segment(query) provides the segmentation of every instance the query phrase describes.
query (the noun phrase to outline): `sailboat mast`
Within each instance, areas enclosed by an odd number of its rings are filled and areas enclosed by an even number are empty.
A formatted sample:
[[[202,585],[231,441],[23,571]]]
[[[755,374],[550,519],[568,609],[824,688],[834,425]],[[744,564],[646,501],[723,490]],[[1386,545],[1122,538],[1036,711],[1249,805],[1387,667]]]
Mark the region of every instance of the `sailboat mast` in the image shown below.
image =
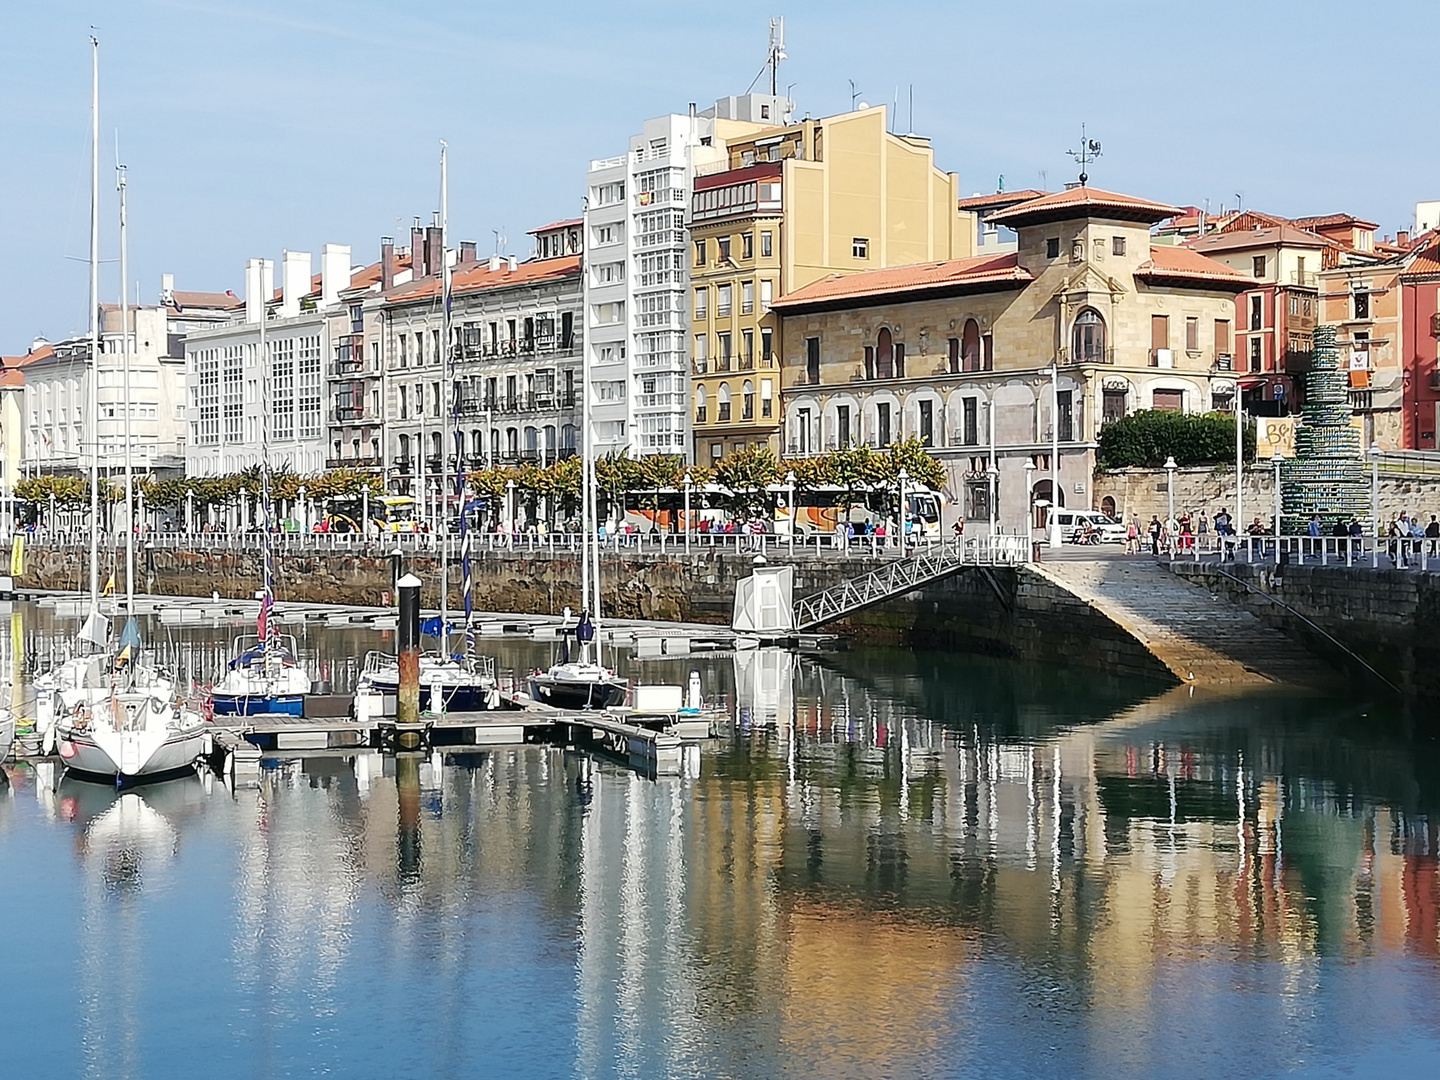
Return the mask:
[[[127,207],[126,200],[126,166],[117,162],[117,187],[119,195],[120,255],[120,309],[121,317],[124,423],[123,427],[125,444],[124,453],[126,514],[126,608],[128,616],[134,614],[135,537],[133,463],[132,451],[131,402],[131,336],[126,283],[128,279]]]
[[[98,282],[99,248],[99,109],[98,86],[98,39],[92,36],[92,133],[91,208],[89,262],[90,361],[88,375],[87,407],[88,411],[90,508],[89,588],[91,614],[98,613],[99,585],[99,465],[99,431],[98,383],[100,340]]]
[[[260,435],[261,460],[262,568],[263,576],[261,605],[257,629],[262,656],[269,662],[269,643],[273,636],[270,609],[274,603],[273,580],[273,557],[271,527],[271,473],[268,455],[268,422],[270,413],[271,369],[266,351],[265,331],[270,297],[265,295],[265,275],[263,261],[260,276],[261,286],[257,354],[260,371],[261,402]],[[244,526],[246,508],[242,507],[242,531]]]
[[[447,143],[440,140],[440,204],[442,303],[442,327],[441,344],[444,351],[441,394],[441,453],[439,470],[441,499],[440,527],[441,533],[440,588],[440,634],[443,655],[448,655],[448,571],[449,537],[448,511],[449,503],[446,457],[450,444],[450,410],[452,375],[451,320],[451,273],[448,244],[448,178]]]

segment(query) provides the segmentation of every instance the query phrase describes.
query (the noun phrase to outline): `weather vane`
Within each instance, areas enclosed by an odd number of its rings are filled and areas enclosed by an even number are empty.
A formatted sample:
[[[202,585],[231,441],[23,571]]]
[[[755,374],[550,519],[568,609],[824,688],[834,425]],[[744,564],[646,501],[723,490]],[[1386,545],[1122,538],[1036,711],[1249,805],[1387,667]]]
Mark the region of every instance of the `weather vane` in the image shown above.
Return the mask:
[[[1082,167],[1078,179],[1083,187],[1088,181],[1087,166],[1101,156],[1101,142],[1086,137],[1084,122],[1082,124],[1082,138],[1080,142],[1080,150],[1066,150],[1067,154]]]

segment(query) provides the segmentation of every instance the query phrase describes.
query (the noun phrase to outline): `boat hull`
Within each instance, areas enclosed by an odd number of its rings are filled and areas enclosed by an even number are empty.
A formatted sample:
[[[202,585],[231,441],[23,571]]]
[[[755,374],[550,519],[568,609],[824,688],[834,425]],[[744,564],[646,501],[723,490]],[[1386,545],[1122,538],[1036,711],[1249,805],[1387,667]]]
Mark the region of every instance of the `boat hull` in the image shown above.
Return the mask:
[[[625,683],[613,680],[577,680],[557,679],[547,675],[531,676],[530,683],[532,698],[555,708],[569,710],[602,709],[615,707],[624,704],[627,694],[627,687]]]
[[[0,710],[0,763],[9,757],[13,743],[15,732],[15,718],[8,710]]]
[[[499,706],[494,686],[478,684],[470,685],[441,682],[441,691],[445,712],[470,712],[491,711]],[[372,679],[369,683],[369,689],[384,695],[398,695],[398,680]],[[422,675],[420,687],[421,707],[430,706],[431,686],[425,682]]]
[[[60,755],[68,773],[108,783],[161,779],[179,774],[191,768],[202,753],[207,729],[203,725],[163,735],[144,731],[122,732],[76,732],[62,728],[60,732]]]
[[[231,695],[212,694],[213,714],[217,716],[243,716],[280,714],[294,716],[303,716],[303,695]]]

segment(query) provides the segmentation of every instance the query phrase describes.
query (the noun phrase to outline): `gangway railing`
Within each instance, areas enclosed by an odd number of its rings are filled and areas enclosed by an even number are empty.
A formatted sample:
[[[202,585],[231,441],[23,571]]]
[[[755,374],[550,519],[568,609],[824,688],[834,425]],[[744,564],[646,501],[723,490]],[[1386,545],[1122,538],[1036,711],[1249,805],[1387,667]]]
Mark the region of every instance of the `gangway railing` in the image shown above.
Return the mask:
[[[815,628],[895,596],[904,594],[970,566],[1013,566],[1027,562],[1032,554],[1029,537],[997,535],[993,537],[954,539],[922,549],[907,558],[897,559],[875,570],[795,601],[794,628],[802,631]]]

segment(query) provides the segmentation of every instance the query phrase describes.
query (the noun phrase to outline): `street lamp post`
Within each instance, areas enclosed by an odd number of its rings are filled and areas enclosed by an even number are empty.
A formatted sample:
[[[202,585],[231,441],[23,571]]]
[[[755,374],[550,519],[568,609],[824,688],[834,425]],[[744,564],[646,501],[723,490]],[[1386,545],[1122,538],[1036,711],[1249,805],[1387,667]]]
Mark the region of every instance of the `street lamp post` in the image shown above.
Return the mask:
[[[1052,392],[1052,441],[1051,474],[1051,504],[1047,512],[1048,535],[1049,545],[1053,551],[1058,549],[1061,543],[1060,528],[1058,513],[1061,504],[1058,393],[1059,395],[1058,363],[1052,363],[1051,368]]]
[[[236,532],[243,534],[245,532],[248,518],[247,489],[241,485],[238,492],[238,503],[236,515]]]
[[[299,522],[300,532],[309,533],[309,506],[307,500],[307,487],[303,484],[299,484],[297,492],[299,511]]]
[[[906,509],[906,485],[909,478],[908,472],[902,465],[897,474],[898,498],[899,503],[898,508],[898,542],[903,550],[907,538],[908,516]]]
[[[513,544],[515,532],[516,517],[515,498],[515,481],[511,479],[506,481],[506,495],[507,531],[507,544]]]
[[[1173,455],[1168,455],[1164,465],[1167,475],[1167,517],[1165,527],[1172,554],[1174,541],[1173,535],[1168,535],[1175,519],[1174,494],[1174,478],[1177,465]]]
[[[143,488],[135,488],[136,505],[135,514],[136,521],[132,523],[132,530],[136,524],[139,526],[139,535],[143,535],[145,531],[145,497]]]
[[[194,530],[194,493],[193,488],[187,488],[186,495],[186,510],[185,515],[186,528],[185,530],[187,534],[193,534]]]
[[[1239,381],[1237,378],[1234,398],[1236,455],[1236,491],[1235,514],[1232,520],[1232,533],[1238,545],[1239,528],[1243,526],[1243,423],[1242,392]]]
[[[796,475],[791,469],[785,477],[787,492],[787,504],[790,524],[788,532],[788,543],[789,553],[793,558],[795,534],[798,527],[798,516],[796,512],[795,499]]]
[[[362,509],[361,522],[359,522],[362,539],[368,538],[370,523],[369,511],[370,489],[368,483],[362,486]]]
[[[684,502],[684,527],[685,531],[684,542],[686,554],[690,553],[691,545],[692,521],[691,512],[691,494],[693,483],[692,474],[687,470],[683,476]]]
[[[1273,471],[1273,511],[1275,542],[1275,562],[1280,562],[1280,553],[1282,529],[1281,524],[1282,502],[1281,477],[1281,465],[1285,459],[1277,447],[1272,457]]]
[[[54,533],[56,530],[56,494],[52,491],[49,495],[49,517],[47,523],[47,532]]]
[[[1021,536],[1028,542],[1033,538],[1033,510],[1034,500],[1033,493],[1034,475],[1036,466],[1033,460],[1028,460],[1024,465],[1026,480],[1026,497],[1022,520]]]
[[[997,521],[996,523],[997,511],[996,501],[997,493],[997,483],[999,476],[999,472],[992,458],[991,462],[986,471],[988,483],[988,507],[989,513],[988,534],[991,539],[991,545],[993,550],[993,539],[996,533]]]
[[[1371,516],[1375,539],[1372,562],[1378,564],[1378,552],[1380,547],[1381,529],[1379,502],[1379,465],[1381,453],[1378,443],[1372,443],[1368,453],[1371,463]]]

